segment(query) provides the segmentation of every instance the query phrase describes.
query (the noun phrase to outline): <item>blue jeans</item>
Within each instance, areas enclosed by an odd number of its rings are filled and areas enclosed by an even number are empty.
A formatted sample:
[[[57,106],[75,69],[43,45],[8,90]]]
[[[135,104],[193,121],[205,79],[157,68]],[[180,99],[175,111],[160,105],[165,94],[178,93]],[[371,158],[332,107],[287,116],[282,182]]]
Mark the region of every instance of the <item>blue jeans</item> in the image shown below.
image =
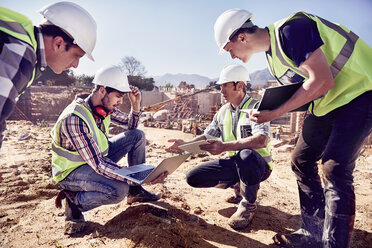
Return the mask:
[[[95,172],[88,164],[84,164],[72,172],[63,180],[58,183],[67,190],[78,192],[75,199],[75,204],[78,205],[81,211],[87,211],[102,205],[119,203],[128,195],[129,185],[126,183],[118,180],[107,178]],[[112,161],[117,162],[128,153],[128,164],[129,166],[146,162],[145,161],[145,147],[146,141],[144,132],[137,129],[133,129],[117,135],[109,139],[109,152],[108,156]]]
[[[300,199],[303,227],[313,233],[317,227],[312,223],[321,223],[313,219],[324,220],[324,224],[319,231],[325,248],[341,248],[349,246],[351,235],[353,228],[355,212],[355,198],[352,175],[357,157],[358,157],[364,141],[372,131],[372,90],[356,98],[349,103],[321,117],[310,115],[305,119],[301,135],[292,154],[292,169],[296,175]],[[323,190],[318,172],[318,162],[321,158],[322,162],[324,188]]]

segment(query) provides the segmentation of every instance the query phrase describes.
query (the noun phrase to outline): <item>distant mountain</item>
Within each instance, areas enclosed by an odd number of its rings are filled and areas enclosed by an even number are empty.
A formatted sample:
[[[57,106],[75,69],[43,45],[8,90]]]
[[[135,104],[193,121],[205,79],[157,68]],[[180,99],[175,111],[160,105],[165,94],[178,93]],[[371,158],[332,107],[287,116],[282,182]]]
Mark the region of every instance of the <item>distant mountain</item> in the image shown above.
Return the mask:
[[[212,81],[210,78],[196,74],[180,74],[182,73],[174,74],[170,74],[168,73],[162,76],[157,76],[153,77],[155,82],[156,87],[157,86],[163,86],[169,83],[176,87],[178,86],[180,82],[184,81],[188,84],[194,84],[196,88],[205,88],[205,86],[209,84],[210,81]]]
[[[263,85],[269,80],[275,80],[275,78],[270,73],[268,68],[264,68],[266,69],[258,70],[250,74],[251,84],[258,85]]]
[[[154,76],[155,86],[163,86],[169,83],[176,87],[178,86],[181,81],[185,81],[188,84],[194,84],[196,88],[200,89],[204,88],[212,81],[217,81],[219,78],[213,78],[213,79],[203,76],[196,74],[180,74],[182,73],[174,74],[170,74],[168,73],[162,76]],[[272,80],[274,79],[267,68],[260,70],[258,70],[250,74],[251,84],[265,84],[268,80]]]

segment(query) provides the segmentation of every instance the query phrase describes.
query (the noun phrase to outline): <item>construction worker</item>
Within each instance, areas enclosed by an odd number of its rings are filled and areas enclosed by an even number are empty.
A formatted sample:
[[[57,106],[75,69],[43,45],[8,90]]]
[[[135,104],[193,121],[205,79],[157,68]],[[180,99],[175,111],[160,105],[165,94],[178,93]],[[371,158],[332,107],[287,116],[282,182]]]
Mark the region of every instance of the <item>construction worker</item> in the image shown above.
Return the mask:
[[[352,173],[364,140],[372,131],[372,71],[370,67],[372,63],[372,49],[354,33],[342,25],[336,24],[317,16],[303,12],[298,12],[264,28],[256,27],[252,21],[252,12],[240,9],[232,9],[221,14],[216,21],[214,28],[216,42],[221,53],[227,51],[234,58],[247,62],[254,53],[265,52],[269,68],[272,74],[280,84],[304,82],[292,97],[276,109],[254,112],[250,117],[253,122],[262,123],[273,120],[294,109],[311,102],[309,109],[310,113],[304,122],[302,131],[292,155],[291,164],[297,180],[300,197],[302,224],[300,229],[292,233],[283,235],[277,234],[274,238],[275,243],[283,247],[302,247],[309,243],[317,246],[342,248],[349,246],[355,215],[355,198]],[[324,183],[323,189],[318,172],[317,161],[321,159]]]
[[[96,41],[96,23],[90,14],[84,9],[75,3],[65,2],[59,2],[42,7],[39,12],[44,18],[40,25],[37,27],[32,24],[31,20],[21,14],[0,6],[0,71],[1,75],[0,80],[0,148],[2,143],[2,134],[6,127],[6,119],[10,116],[14,109],[19,95],[23,93],[41,74],[48,65],[54,72],[58,74],[72,67],[76,68],[79,63],[79,59],[84,55],[93,60],[92,54]]]
[[[186,142],[180,139],[170,139],[175,143],[166,150],[170,152],[182,152],[178,146],[184,144],[201,140],[207,140],[209,144],[200,145],[200,148],[215,155],[227,152],[229,157],[203,163],[187,173],[187,183],[193,187],[203,188],[208,187],[227,188],[238,184],[241,196],[237,195],[241,199],[236,212],[229,218],[228,223],[233,229],[243,229],[249,225],[257,208],[257,194],[260,183],[268,178],[272,170],[272,166],[269,139],[270,141],[270,123],[258,124],[250,121],[249,116],[243,110],[253,109],[258,102],[246,94],[246,87],[245,83],[249,81],[249,74],[243,65],[229,65],[222,70],[217,84],[221,86],[221,92],[226,102],[214,116],[213,120],[206,129],[203,134],[195,138],[190,142]],[[222,141],[217,140],[218,137],[222,137]]]
[[[276,140],[280,140],[281,128],[282,130],[281,126],[278,126],[275,131],[276,136]]]
[[[125,178],[113,173],[120,168],[116,163],[127,154],[128,166],[145,163],[145,148],[146,140],[143,131],[137,129],[140,114],[141,92],[135,87],[129,86],[127,76],[118,66],[108,66],[100,69],[96,74],[93,81],[95,87],[92,92],[85,100],[81,99],[74,100],[61,114],[51,132],[52,140],[52,169],[53,179],[64,189],[58,194],[56,202],[57,207],[61,207],[61,200],[66,198],[65,210],[66,218],[65,233],[72,233],[80,231],[85,227],[84,217],[82,213],[102,205],[121,202],[127,195],[127,203],[157,201],[161,196],[146,191],[142,186],[129,182]],[[116,124],[123,126],[128,126],[129,130],[108,139],[108,129],[111,121]],[[126,94],[128,95],[131,105],[131,111],[129,115],[124,113],[117,109]],[[166,177],[162,175],[151,183],[155,183],[162,180]]]

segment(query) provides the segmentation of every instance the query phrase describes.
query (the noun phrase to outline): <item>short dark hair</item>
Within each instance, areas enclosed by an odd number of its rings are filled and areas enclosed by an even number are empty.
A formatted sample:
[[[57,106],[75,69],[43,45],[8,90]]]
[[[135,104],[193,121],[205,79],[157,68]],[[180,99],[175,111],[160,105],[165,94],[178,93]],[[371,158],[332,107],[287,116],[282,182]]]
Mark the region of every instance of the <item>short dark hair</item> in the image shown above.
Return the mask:
[[[78,46],[72,42],[74,42],[74,39],[69,36],[64,30],[57,26],[48,24],[40,24],[40,26],[39,27],[43,35],[50,36],[51,36],[54,38],[58,36],[62,37],[65,42],[67,43],[66,47],[66,51],[67,51],[73,46]]]
[[[252,34],[256,32],[258,30],[258,26],[256,25],[253,26],[249,28],[241,28],[233,32],[229,39],[230,41],[235,42],[237,39],[239,35],[239,34],[244,33]]]
[[[121,92],[113,88],[100,85],[95,85],[95,86],[92,92],[94,93],[98,91],[100,87],[104,87],[106,90],[107,94],[111,94],[110,93],[115,91],[120,93],[124,93],[122,92]]]
[[[234,86],[234,89],[236,89],[236,85],[240,82],[244,83],[243,84],[243,88],[242,88],[244,93],[248,92],[247,91],[247,87],[245,82],[243,81],[236,81],[238,82],[233,82]]]

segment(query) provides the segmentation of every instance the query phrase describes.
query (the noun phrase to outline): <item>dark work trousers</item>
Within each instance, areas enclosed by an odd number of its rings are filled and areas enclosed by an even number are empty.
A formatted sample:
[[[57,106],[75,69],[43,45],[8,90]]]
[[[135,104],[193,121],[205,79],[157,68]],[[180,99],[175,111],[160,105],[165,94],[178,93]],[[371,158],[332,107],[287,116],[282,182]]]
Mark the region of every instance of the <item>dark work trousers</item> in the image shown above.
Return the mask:
[[[3,133],[6,129],[6,122],[5,120],[1,122],[0,123],[0,148],[1,148],[3,140]]]
[[[356,98],[348,104],[336,109],[322,117],[318,117],[311,115],[305,119],[302,131],[292,155],[292,169],[296,176],[299,192],[302,218],[304,227],[312,221],[310,217],[324,218],[323,234],[322,238],[323,246],[328,248],[333,247],[341,248],[349,246],[351,235],[353,228],[355,212],[355,197],[353,183],[353,172],[356,160],[359,155],[361,148],[366,137],[371,133],[372,127],[372,91],[369,91]],[[321,159],[322,165],[324,188],[323,190],[318,172],[317,162]]]
[[[225,159],[220,159],[203,163],[188,172],[186,179],[188,184],[193,187],[197,187],[201,188],[212,187],[225,184],[225,188],[233,185],[241,181],[248,186],[258,185],[262,181],[267,179],[271,172],[270,168],[266,162],[256,151],[249,149],[242,149],[236,156]]]

